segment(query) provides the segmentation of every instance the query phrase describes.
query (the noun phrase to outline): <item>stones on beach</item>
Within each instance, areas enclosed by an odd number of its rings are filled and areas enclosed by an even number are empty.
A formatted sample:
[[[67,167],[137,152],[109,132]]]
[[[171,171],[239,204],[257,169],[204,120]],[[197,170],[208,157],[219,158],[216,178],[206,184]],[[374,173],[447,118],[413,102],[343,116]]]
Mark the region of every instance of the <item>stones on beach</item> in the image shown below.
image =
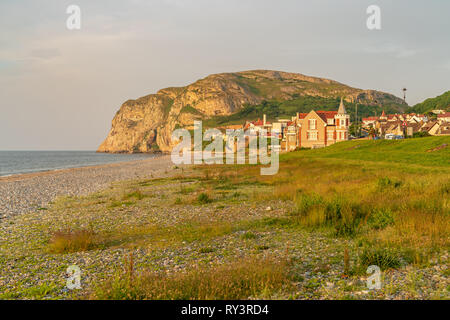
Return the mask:
[[[172,167],[172,163],[169,156],[162,156],[149,159],[119,163],[109,164],[101,166],[77,168],[24,175],[18,175],[0,179],[0,218],[4,218],[12,215],[21,214],[36,210],[45,207],[58,196],[75,196],[86,195],[107,188],[112,182],[116,181],[143,178],[148,177],[150,173],[156,176],[163,174]]]

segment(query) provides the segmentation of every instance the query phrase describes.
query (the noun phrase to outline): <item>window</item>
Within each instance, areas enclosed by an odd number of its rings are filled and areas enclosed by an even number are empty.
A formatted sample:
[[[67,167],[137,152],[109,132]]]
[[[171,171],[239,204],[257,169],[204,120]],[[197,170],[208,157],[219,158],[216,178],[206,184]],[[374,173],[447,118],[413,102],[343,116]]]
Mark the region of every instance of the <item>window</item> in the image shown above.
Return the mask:
[[[313,129],[312,130],[316,129],[316,119],[310,119],[309,122],[309,129]]]
[[[308,132],[307,135],[307,139],[311,141],[316,141],[317,139],[317,132]]]
[[[334,133],[332,132],[328,132],[327,135],[327,140],[334,140]]]
[[[341,119],[340,121],[340,125],[343,126],[345,126],[345,119]]]

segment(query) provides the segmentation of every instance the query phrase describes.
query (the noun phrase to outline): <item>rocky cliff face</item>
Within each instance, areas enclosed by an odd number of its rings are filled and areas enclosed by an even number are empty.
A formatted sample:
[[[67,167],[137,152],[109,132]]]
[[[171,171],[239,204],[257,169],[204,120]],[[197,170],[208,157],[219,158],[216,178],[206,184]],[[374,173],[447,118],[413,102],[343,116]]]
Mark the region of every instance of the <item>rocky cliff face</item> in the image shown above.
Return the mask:
[[[124,153],[141,152],[152,152],[156,151],[169,152],[173,146],[170,138],[172,131],[178,127],[191,126],[195,119],[203,119],[221,115],[229,115],[239,110],[245,104],[258,104],[268,99],[288,100],[296,96],[345,97],[345,101],[359,101],[366,104],[383,103],[405,104],[401,99],[389,94],[377,91],[356,89],[331,80],[312,77],[299,74],[264,70],[237,72],[211,75],[185,87],[163,89],[154,94],[142,97],[136,100],[128,100],[122,105],[112,121],[112,127],[105,141],[100,145],[98,152]]]

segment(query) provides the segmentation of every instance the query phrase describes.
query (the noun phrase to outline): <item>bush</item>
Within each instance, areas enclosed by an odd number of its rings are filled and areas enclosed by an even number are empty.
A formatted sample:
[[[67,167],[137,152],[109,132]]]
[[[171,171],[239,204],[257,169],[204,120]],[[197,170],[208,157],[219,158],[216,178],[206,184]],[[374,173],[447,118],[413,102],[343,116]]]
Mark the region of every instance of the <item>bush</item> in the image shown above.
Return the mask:
[[[200,193],[197,198],[198,203],[202,204],[206,204],[212,202],[212,199],[207,195],[209,194],[204,193]]]
[[[139,190],[135,190],[135,191],[125,194],[122,198],[122,200],[126,200],[133,199],[141,200],[148,196],[146,195]]]
[[[394,269],[400,267],[400,259],[399,255],[392,250],[379,248],[373,249],[365,248],[361,255],[359,263],[360,271],[365,273],[366,269],[371,265],[377,265],[381,270]]]
[[[394,224],[394,216],[390,209],[378,209],[369,216],[368,222],[369,226],[375,229],[383,229],[390,225]]]
[[[414,133],[413,134],[413,138],[428,137],[432,136],[427,132],[416,132]]]
[[[96,245],[93,232],[86,230],[65,230],[61,231],[58,231],[53,234],[49,242],[50,251],[54,253],[69,253],[89,250],[94,249]]]
[[[253,239],[257,238],[257,235],[252,232],[248,231],[246,232],[245,233],[241,235],[241,238],[245,240]]]
[[[314,193],[312,194],[300,194],[300,198],[296,201],[296,209],[295,214],[302,215],[307,215],[314,207],[318,207],[324,204],[324,200],[323,199],[320,195]]]
[[[388,177],[378,178],[378,186],[380,189],[384,189],[390,187],[398,188],[403,184],[402,181],[398,180],[392,180]]]
[[[450,194],[450,182],[448,183],[447,183],[441,186],[440,192],[442,195],[446,195]]]
[[[324,226],[322,225],[331,226],[335,228],[336,235],[341,236],[351,236],[357,233],[361,220],[366,216],[368,211],[366,207],[360,203],[352,202],[339,195],[329,200],[326,200],[322,197],[316,194],[302,194],[297,202],[296,209],[293,215],[298,216],[298,220],[301,225],[311,227]]]
[[[199,249],[199,253],[211,253],[215,251],[215,249],[210,247],[203,247]]]

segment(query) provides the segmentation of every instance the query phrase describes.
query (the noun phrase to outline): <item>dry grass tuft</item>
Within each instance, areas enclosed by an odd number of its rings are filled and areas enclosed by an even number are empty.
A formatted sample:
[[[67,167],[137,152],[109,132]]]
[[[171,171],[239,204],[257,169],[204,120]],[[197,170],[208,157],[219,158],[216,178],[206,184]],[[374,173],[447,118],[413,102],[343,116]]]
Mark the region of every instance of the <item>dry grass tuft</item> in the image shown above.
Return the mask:
[[[291,285],[288,263],[271,258],[256,258],[252,257],[226,264],[214,266],[198,266],[186,272],[177,272],[173,274],[157,273],[146,273],[136,276],[130,275],[125,272],[103,286],[96,289],[91,298],[100,299],[120,299],[191,300],[207,300],[218,299],[223,300],[257,298],[271,298],[281,290]]]
[[[50,252],[55,253],[69,253],[89,250],[94,249],[97,245],[95,240],[95,236],[94,232],[87,230],[61,230],[53,233],[49,242],[49,246]]]

